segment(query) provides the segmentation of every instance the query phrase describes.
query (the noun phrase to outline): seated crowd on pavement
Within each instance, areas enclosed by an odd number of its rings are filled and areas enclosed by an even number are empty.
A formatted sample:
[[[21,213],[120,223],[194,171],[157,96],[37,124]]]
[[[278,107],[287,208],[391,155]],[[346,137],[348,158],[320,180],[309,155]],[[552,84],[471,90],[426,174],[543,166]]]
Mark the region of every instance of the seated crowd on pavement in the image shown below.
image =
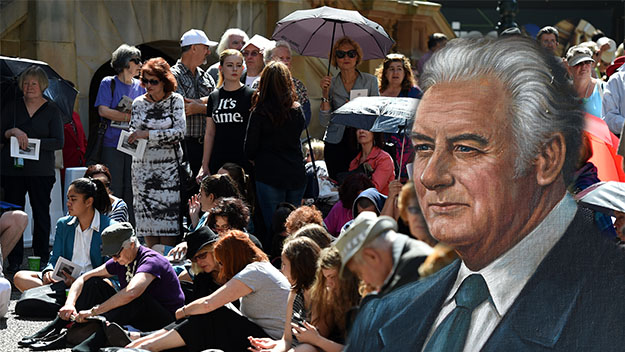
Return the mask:
[[[412,70],[411,59],[399,53],[388,54],[373,75],[357,68],[365,56],[359,42],[349,37],[337,37],[329,59],[338,74],[320,79],[321,102],[317,121],[326,129],[322,141],[302,138],[311,120],[311,99],[304,84],[291,74],[291,45],[230,27],[216,43],[194,28],[181,35],[179,60],[171,66],[161,57],[143,61],[140,49],[124,43],[111,54],[111,66],[117,75],[103,78],[94,106],[107,126],[100,159],[68,185],[66,215],[57,220],[52,251],[47,247],[54,150],[64,147],[59,109],[41,96],[49,82],[42,70],[32,66],[18,78],[24,97],[8,104],[2,115],[2,199],[23,208],[27,192],[33,211],[33,253],[41,258],[40,267],[20,271],[24,255],[23,234],[29,219],[23,211],[4,208],[0,222],[0,269],[6,257],[8,280],[0,272],[0,317],[7,314],[11,285],[23,292],[60,284],[66,291],[56,317],[42,329],[19,340],[22,347],[38,350],[72,347],[74,351],[97,351],[103,347],[124,347],[156,351],[379,351],[536,350],[540,345],[558,350],[619,350],[625,343],[625,334],[611,333],[625,322],[625,302],[614,298],[625,292],[625,213],[579,207],[573,197],[603,180],[604,166],[592,164],[597,137],[583,127],[590,121],[605,127],[620,182],[625,182],[623,131],[625,116],[625,60],[609,56],[613,40],[605,37],[569,48],[563,57],[556,56],[559,31],[549,26],[542,29],[535,40],[512,31],[497,39],[449,39],[441,33],[430,34],[427,51]],[[405,133],[374,132],[337,123],[332,112],[349,102],[352,90],[366,90],[366,95],[420,99],[413,126]],[[29,137],[41,139],[41,159],[16,167],[7,147],[12,136],[22,145]],[[129,132],[128,143],[147,142],[141,159],[118,151],[117,141],[124,128]],[[70,261],[81,268],[76,274],[57,269],[59,261]],[[219,61],[205,70],[206,60],[216,46]],[[185,187],[184,161],[189,163],[191,186]],[[85,336],[70,343],[69,335],[81,330]],[[5,121],[6,113],[18,116],[15,121]]]

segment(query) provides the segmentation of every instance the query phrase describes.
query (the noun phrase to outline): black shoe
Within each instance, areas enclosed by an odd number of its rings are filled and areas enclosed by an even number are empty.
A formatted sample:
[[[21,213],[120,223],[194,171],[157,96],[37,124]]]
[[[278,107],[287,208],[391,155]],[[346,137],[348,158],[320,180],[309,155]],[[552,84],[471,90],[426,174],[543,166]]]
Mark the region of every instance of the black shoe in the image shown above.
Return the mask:
[[[59,334],[62,328],[54,328],[54,326],[48,326],[32,335],[25,337],[18,341],[18,345],[26,347],[31,345],[37,342],[42,341],[47,338],[53,337]]]
[[[29,346],[31,350],[36,351],[40,351],[61,349],[66,347],[66,340],[67,330],[65,330],[57,335],[51,335],[51,337],[32,344]]]
[[[110,323],[105,329],[105,333],[108,340],[109,346],[119,347],[123,347],[131,343],[131,340],[124,329],[116,323]]]

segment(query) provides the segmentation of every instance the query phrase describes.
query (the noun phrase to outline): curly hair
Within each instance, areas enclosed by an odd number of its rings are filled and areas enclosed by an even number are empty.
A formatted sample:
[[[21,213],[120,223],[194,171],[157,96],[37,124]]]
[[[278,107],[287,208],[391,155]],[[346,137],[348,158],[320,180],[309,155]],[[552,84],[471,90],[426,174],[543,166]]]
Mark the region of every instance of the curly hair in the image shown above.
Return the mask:
[[[358,195],[364,190],[370,188],[375,187],[372,181],[365,175],[361,173],[357,173],[348,176],[339,187],[338,194],[339,192],[339,198],[342,203],[343,207],[347,209],[351,209],[354,202]]]
[[[408,90],[412,87],[417,85],[416,84],[410,61],[407,57],[402,54],[388,54],[385,58],[382,64],[376,69],[375,74],[378,79],[379,85],[379,91],[384,92],[388,87],[389,82],[386,76],[387,71],[390,66],[393,62],[401,62],[404,73],[404,77],[401,83],[401,90]]]
[[[215,205],[211,210],[210,208],[207,222],[207,226],[213,229],[216,222],[216,217],[220,216],[225,217],[228,221],[228,225],[233,229],[244,230],[249,222],[250,216],[250,212],[248,207],[240,198],[230,197],[218,198]]]
[[[254,262],[268,261],[267,255],[252,242],[247,234],[238,230],[231,230],[216,243],[214,247],[214,252],[215,258],[221,266],[218,276],[218,281],[223,284],[231,279],[248,265]]]
[[[315,205],[311,206],[301,206],[290,213],[286,220],[285,225],[286,232],[289,234],[293,234],[299,229],[308,224],[314,224],[323,225],[323,216],[321,212],[317,209]]]
[[[156,77],[163,83],[164,87],[163,87],[165,94],[176,91],[177,86],[177,82],[170,69],[170,65],[161,57],[157,57],[149,60],[144,63],[141,69],[141,77],[143,78],[145,74],[148,74]]]

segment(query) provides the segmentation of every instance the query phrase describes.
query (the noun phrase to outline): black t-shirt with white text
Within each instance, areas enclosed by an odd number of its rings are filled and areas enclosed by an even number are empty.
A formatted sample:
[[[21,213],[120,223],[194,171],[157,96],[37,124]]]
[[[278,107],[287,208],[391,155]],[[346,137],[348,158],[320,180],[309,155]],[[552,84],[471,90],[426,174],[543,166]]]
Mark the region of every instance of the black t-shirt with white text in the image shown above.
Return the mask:
[[[244,153],[244,143],[250,112],[252,96],[255,91],[248,87],[244,86],[234,91],[227,91],[222,87],[212,92],[209,96],[207,106],[207,115],[213,119],[216,127],[215,136],[209,166],[211,174],[216,173],[223,164],[227,162],[232,162],[238,164],[246,169],[246,172],[250,172],[250,165]]]

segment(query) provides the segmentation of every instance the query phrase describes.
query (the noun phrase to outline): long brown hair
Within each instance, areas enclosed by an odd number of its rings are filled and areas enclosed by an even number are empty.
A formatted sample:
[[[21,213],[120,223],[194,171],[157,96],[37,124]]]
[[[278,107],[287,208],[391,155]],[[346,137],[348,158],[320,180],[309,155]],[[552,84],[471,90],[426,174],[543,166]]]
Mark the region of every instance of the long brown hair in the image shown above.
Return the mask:
[[[268,261],[267,255],[254,244],[250,239],[248,235],[241,231],[237,230],[231,230],[215,244],[214,250],[215,258],[221,267],[218,277],[219,283],[225,283],[231,279],[249,264],[255,262]]]
[[[284,123],[289,117],[289,111],[297,99],[290,72],[287,66],[280,62],[274,61],[265,66],[261,74],[259,89],[254,93],[252,101],[252,110],[266,116],[270,119],[274,126],[278,126]]]
[[[322,321],[328,328],[328,332],[338,332],[343,335],[346,333],[346,322],[347,312],[353,307],[358,305],[360,301],[359,288],[359,279],[345,267],[343,274],[339,278],[339,282],[334,293],[330,291],[326,288],[326,281],[322,271],[324,269],[336,269],[338,274],[341,263],[341,258],[337,249],[333,247],[322,249],[318,262],[316,275],[316,279],[310,290],[310,294],[312,306],[312,324],[316,326]]]
[[[313,283],[315,279],[316,268],[318,263],[318,259],[321,249],[312,239],[305,237],[301,237],[299,238],[295,238],[285,243],[282,253],[288,260],[290,263],[290,275],[295,282],[291,288],[297,291],[309,289]]]
[[[414,74],[412,70],[411,64],[408,58],[402,54],[393,53],[386,56],[382,64],[376,69],[375,74],[377,76],[379,84],[379,91],[384,92],[388,87],[389,82],[386,77],[386,73],[391,63],[396,62],[401,62],[404,72],[404,78],[401,84],[401,90],[408,90],[412,87],[417,85],[414,78]]]

